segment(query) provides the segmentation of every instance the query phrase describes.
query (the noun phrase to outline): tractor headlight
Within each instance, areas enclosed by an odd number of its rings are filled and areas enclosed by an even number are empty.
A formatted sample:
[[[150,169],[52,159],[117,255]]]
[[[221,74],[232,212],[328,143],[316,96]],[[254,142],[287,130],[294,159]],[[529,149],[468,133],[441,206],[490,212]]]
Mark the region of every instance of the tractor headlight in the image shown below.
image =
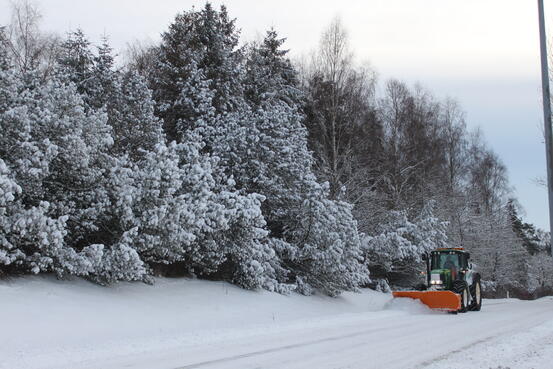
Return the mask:
[[[431,274],[431,279],[430,283],[433,285],[439,285],[443,284],[443,282],[440,277],[440,274]]]

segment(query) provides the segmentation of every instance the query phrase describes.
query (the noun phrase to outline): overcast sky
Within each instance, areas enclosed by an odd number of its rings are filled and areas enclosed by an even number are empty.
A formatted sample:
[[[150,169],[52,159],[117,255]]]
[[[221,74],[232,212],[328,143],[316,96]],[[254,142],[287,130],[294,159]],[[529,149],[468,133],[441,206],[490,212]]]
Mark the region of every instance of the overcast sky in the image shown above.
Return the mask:
[[[534,184],[533,179],[545,176],[545,159],[542,131],[537,4],[532,0],[357,0],[328,1],[282,0],[228,0],[211,2],[216,5],[225,3],[231,16],[236,18],[244,41],[256,39],[272,26],[285,38],[292,57],[299,57],[308,53],[316,47],[322,30],[335,16],[339,16],[348,31],[352,48],[360,62],[369,62],[377,72],[381,83],[392,76],[413,83],[419,82],[440,98],[448,96],[457,99],[466,113],[469,127],[481,127],[489,143],[506,164],[515,194],[526,211],[526,220],[548,229],[547,191]],[[177,12],[203,6],[206,1],[178,0],[95,0],[84,1],[66,0],[37,0],[38,5],[43,15],[43,30],[61,33],[80,27],[94,42],[105,32],[116,50],[122,54],[126,43],[136,39],[157,41]],[[9,17],[9,0],[0,0],[0,24],[6,24]],[[545,0],[548,23],[553,17],[547,6],[552,0]]]

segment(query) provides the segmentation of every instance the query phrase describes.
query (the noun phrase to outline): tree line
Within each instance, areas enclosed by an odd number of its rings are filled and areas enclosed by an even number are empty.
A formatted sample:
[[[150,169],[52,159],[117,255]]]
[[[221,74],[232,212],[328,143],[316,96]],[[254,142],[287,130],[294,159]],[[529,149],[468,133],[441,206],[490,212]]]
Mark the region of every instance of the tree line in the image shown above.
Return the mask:
[[[484,277],[488,292],[516,291],[530,294],[553,285],[550,235],[521,220],[520,208],[509,189],[506,168],[478,131],[467,130],[463,111],[453,99],[440,100],[423,88],[395,80],[386,81],[380,95],[375,71],[355,63],[343,26],[335,19],[322,34],[318,50],[304,66],[290,62],[283,38],[270,28],[261,41],[241,44],[235,19],[230,18],[225,7],[206,6],[177,14],[156,45],[133,44],[124,63],[117,63],[108,38],[93,46],[82,30],[71,31],[64,37],[45,34],[38,29],[40,16],[33,6],[26,2],[15,4],[12,23],[2,29],[0,51],[0,274],[55,273],[59,276],[77,275],[105,285],[122,280],[151,282],[154,275],[194,275],[202,278],[226,280],[249,289],[262,288],[283,293],[320,291],[332,295],[366,286],[386,290],[392,286],[408,286],[418,282],[422,253],[447,244],[468,248]]]

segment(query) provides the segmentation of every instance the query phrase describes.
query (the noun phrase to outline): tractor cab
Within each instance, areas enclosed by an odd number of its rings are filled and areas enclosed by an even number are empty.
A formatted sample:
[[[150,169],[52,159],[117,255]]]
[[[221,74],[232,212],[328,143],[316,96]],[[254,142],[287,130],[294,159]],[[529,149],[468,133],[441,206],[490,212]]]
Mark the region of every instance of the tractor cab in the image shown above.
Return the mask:
[[[459,248],[449,248],[445,249],[438,249],[430,253],[430,275],[438,273],[439,274],[450,274],[451,280],[455,280],[461,277],[460,273],[469,269],[469,264],[468,260],[470,256],[469,253]]]
[[[455,280],[463,279],[466,272],[469,268],[469,253],[460,248],[440,248],[431,252],[428,262],[428,286],[433,289],[444,289],[451,290]]]

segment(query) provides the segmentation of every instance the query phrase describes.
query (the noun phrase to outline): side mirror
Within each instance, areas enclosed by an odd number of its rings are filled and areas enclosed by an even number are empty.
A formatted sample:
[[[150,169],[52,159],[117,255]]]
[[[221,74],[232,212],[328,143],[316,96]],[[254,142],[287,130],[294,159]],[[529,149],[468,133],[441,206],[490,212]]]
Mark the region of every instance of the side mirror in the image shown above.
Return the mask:
[[[471,269],[473,269],[473,264],[471,263],[469,263],[469,269],[473,270]]]
[[[423,261],[424,261],[428,260],[428,256],[425,252],[421,257]]]
[[[466,253],[466,258],[469,259],[470,259],[470,253]]]

